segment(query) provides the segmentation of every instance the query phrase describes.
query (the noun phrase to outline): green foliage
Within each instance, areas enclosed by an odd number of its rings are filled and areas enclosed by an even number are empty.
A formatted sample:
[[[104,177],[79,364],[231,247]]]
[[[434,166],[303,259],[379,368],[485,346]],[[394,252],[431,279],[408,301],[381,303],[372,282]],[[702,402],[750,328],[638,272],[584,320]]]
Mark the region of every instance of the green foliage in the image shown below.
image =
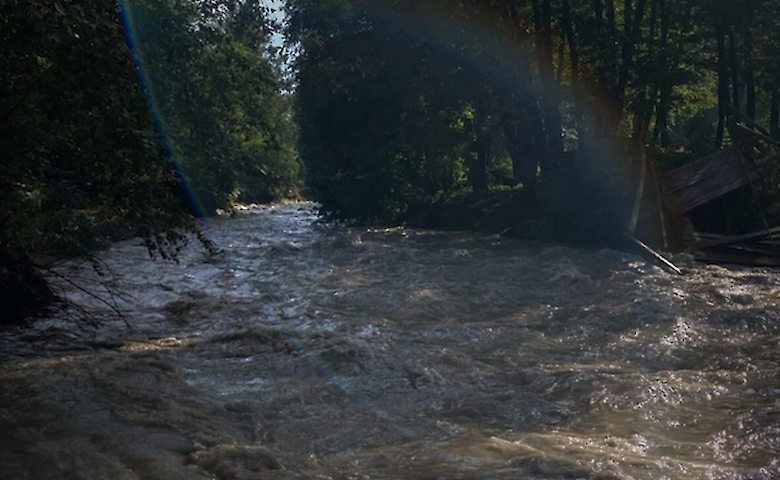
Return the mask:
[[[0,176],[3,180],[0,237],[0,245],[7,249],[21,247],[37,256],[49,257],[82,253],[98,247],[110,231],[118,235],[182,225],[176,210],[176,182],[152,121],[124,35],[124,29],[112,1],[83,4],[20,1],[4,3],[0,13],[5,51],[0,69],[0,82],[4,87],[0,109],[0,144],[5,160],[0,163]]]
[[[170,259],[184,238],[181,229],[193,231],[188,185],[196,192],[210,214],[217,207],[225,207],[237,190],[253,201],[280,198],[297,185],[298,169],[290,101],[283,97],[279,66],[266,51],[270,27],[260,1],[130,1],[119,4],[113,0],[71,1],[8,0],[0,3],[0,39],[4,47],[0,62],[0,172],[0,296],[43,300],[53,298],[34,266],[51,260],[90,253],[112,240],[140,236],[146,239],[151,251]],[[28,305],[15,308],[18,317],[29,312]]]
[[[259,1],[195,2],[188,0],[147,1],[135,0],[129,2],[141,65],[148,76],[149,88],[173,153],[188,184],[192,189],[201,214],[211,215],[216,208],[227,208],[238,190],[245,201],[269,201],[285,196],[289,190],[297,188],[298,164],[295,146],[296,130],[291,118],[291,102],[282,96],[281,74],[278,63],[272,61],[266,48],[271,29],[266,10]]]
[[[327,214],[360,221],[400,222],[419,205],[428,204],[465,188],[476,157],[475,142],[487,131],[475,119],[475,109],[482,118],[486,109],[484,73],[470,65],[469,52],[464,44],[443,45],[436,32],[426,31],[410,17],[407,2],[325,1],[294,0],[287,4],[291,16],[288,42],[299,43],[302,51],[295,64],[297,75],[296,112],[301,134],[301,156],[307,170],[307,179],[315,200],[319,201]],[[456,22],[457,12],[449,14],[448,19]]]

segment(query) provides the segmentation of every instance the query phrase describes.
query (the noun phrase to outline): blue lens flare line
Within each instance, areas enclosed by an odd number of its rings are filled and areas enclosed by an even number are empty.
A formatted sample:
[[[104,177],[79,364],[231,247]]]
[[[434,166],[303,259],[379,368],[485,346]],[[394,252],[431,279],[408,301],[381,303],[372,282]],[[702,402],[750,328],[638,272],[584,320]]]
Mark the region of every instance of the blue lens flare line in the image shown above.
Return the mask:
[[[168,157],[185,192],[198,217],[207,218],[208,214],[203,207],[189,181],[183,169],[174,144],[167,132],[158,97],[155,93],[150,69],[144,57],[138,27],[131,0],[120,0],[119,4],[127,42],[132,53],[134,62],[139,76],[140,83],[145,95],[158,133],[163,143]]]

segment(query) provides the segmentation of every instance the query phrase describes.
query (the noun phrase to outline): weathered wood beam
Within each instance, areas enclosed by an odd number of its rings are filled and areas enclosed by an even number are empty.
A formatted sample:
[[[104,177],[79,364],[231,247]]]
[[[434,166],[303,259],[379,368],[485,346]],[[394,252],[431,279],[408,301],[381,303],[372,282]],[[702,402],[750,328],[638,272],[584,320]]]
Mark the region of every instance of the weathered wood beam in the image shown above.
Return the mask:
[[[780,257],[767,255],[755,254],[746,252],[726,251],[719,251],[707,250],[694,253],[694,259],[697,261],[708,263],[749,265],[752,266],[759,266],[780,267]]]
[[[715,238],[704,240],[693,245],[695,247],[701,249],[705,249],[719,246],[723,246],[755,240],[756,241],[767,239],[776,235],[780,234],[780,226],[765,230],[734,236],[724,236],[720,238]]]

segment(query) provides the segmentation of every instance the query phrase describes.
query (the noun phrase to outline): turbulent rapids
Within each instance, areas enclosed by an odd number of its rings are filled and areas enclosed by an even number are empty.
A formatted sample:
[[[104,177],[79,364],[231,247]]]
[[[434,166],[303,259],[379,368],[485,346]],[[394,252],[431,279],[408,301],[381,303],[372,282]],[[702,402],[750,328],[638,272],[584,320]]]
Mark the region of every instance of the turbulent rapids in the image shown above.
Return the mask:
[[[262,478],[451,479],[780,479],[780,273],[759,269],[728,269],[691,264],[686,277],[674,277],[629,254],[540,245],[478,234],[390,229],[345,229],[319,224],[311,204],[293,204],[246,210],[236,217],[211,220],[204,230],[222,251],[214,257],[194,245],[183,252],[179,264],[151,260],[139,241],[122,242],[103,254],[127,321],[107,321],[100,329],[81,329],[57,319],[40,320],[30,329],[1,331],[0,396],[0,479],[257,479]],[[68,265],[70,275],[88,284],[97,277],[89,265]],[[102,306],[75,288],[69,297],[98,311]]]

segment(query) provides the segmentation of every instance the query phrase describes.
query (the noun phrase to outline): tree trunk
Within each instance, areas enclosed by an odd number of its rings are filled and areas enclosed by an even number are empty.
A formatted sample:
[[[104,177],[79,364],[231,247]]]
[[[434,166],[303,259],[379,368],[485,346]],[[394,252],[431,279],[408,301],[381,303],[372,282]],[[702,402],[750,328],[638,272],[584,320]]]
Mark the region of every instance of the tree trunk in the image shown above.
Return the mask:
[[[484,192],[488,190],[488,180],[487,169],[490,159],[490,140],[484,132],[477,142],[476,147],[477,148],[476,169],[472,172],[474,176],[472,183],[474,190],[480,192]]]
[[[749,24],[745,26],[744,37],[744,42],[743,46],[744,50],[745,74],[746,104],[746,115],[751,119],[755,119],[756,115],[756,101],[755,80],[753,56],[753,40],[752,31]]]
[[[576,88],[579,84],[579,57],[577,45],[574,35],[574,31],[572,23],[570,7],[570,0],[562,0],[562,27],[565,33],[569,46],[571,69],[571,85]]]
[[[534,189],[536,181],[536,161],[530,157],[530,139],[527,134],[528,125],[514,117],[503,122],[507,151],[512,161],[513,169],[513,176],[515,183],[522,183],[525,188]]]
[[[575,38],[571,15],[570,0],[562,0],[562,10],[561,19],[562,29],[568,42],[569,50],[569,56],[571,71],[571,89],[575,92],[573,101],[575,125],[578,135],[578,142],[585,133],[581,115],[582,107],[579,101],[580,96],[576,93],[580,86],[579,55],[577,42]]]
[[[637,45],[641,37],[641,23],[643,19],[646,4],[646,0],[638,0],[633,18],[628,17],[630,12],[626,12],[626,19],[631,21],[631,26],[629,31],[629,25],[626,25],[626,38],[623,45],[622,60],[615,96],[616,105],[618,109],[617,113],[618,117],[613,126],[613,130],[618,128],[623,111],[625,92],[628,85],[633,67],[633,60]],[[627,0],[627,5],[631,2]]]
[[[507,151],[512,161],[513,167],[513,176],[516,183],[523,183],[524,188],[535,189],[536,169],[535,159],[531,159],[528,154],[533,138],[540,135],[541,121],[533,103],[521,93],[521,88],[509,93],[503,99],[505,107],[504,117],[502,122]],[[514,69],[509,75],[511,79],[521,85],[528,85],[532,84],[530,61],[523,55],[513,55],[509,59]],[[507,9],[503,14],[514,31],[516,41],[528,42],[531,40],[527,32],[516,3],[510,3]]]
[[[732,102],[735,108],[739,111],[740,107],[739,85],[738,70],[739,70],[737,60],[735,38],[733,29],[729,29],[728,35],[729,45],[729,65],[732,78],[731,79],[733,92],[732,95]]]
[[[490,140],[489,133],[487,129],[487,112],[483,105],[477,105],[473,124],[474,128],[473,135],[474,139],[473,148],[473,155],[469,167],[468,178],[474,192],[484,192],[488,190],[488,181],[487,168],[489,160],[490,150]]]
[[[715,31],[718,58],[717,61],[718,87],[718,101],[719,117],[716,134],[715,143],[715,148],[721,148],[723,140],[725,123],[726,105],[729,101],[728,80],[728,73],[726,53],[724,28],[720,26],[716,26]]]
[[[557,54],[558,58],[558,70],[556,74],[555,83],[559,85],[563,82],[563,76],[565,68],[565,49],[566,39],[565,32],[562,31],[560,37],[559,41]]]
[[[669,145],[670,141],[668,127],[668,114],[669,102],[671,91],[671,85],[666,81],[661,87],[656,122],[656,127],[657,131],[660,136],[661,147],[665,147]]]
[[[628,34],[629,29],[631,24],[632,24],[631,20],[632,10],[632,0],[624,0],[624,25],[625,33]]]
[[[541,6],[538,0],[532,0],[535,27],[537,34],[537,53],[541,78],[543,87],[541,93],[541,103],[546,141],[550,154],[541,158],[543,172],[550,172],[557,168],[555,160],[563,150],[561,134],[561,119],[558,102],[559,90],[554,77],[552,45],[551,9],[550,0],[542,0]]]
[[[770,109],[770,122],[769,126],[770,134],[775,138],[780,139],[780,92],[776,87],[771,94]]]
[[[563,146],[561,132],[562,128],[559,101],[560,94],[559,85],[554,79],[553,74],[552,34],[551,13],[551,0],[543,0],[542,7],[542,13],[544,25],[543,36],[544,34],[545,53],[548,73],[550,80],[550,87],[546,94],[544,105],[545,109],[545,126],[548,142],[548,146],[553,157],[557,159],[559,155],[563,150]],[[557,164],[552,166],[557,169]]]
[[[607,68],[607,82],[613,89],[616,82],[618,65],[617,56],[617,43],[618,39],[616,22],[615,17],[615,11],[614,0],[605,0],[604,9],[605,7],[607,25],[606,38],[607,51],[605,52],[608,63]]]
[[[605,53],[606,45],[604,29],[603,8],[602,0],[594,0],[595,30],[596,28],[596,41],[598,50],[597,55],[597,71],[599,88],[602,93],[607,93],[609,89],[607,84],[606,65]]]
[[[656,124],[653,136],[654,143],[660,135],[660,143],[661,147],[666,147],[669,143],[668,127],[667,129],[669,100],[671,92],[671,85],[668,76],[662,76],[659,81],[660,98],[657,106],[656,117]],[[660,32],[659,49],[661,53],[661,64],[665,65],[669,62],[668,55],[668,35],[670,16],[667,0],[658,0],[660,13]]]
[[[637,106],[634,115],[634,126],[633,137],[642,143],[647,139],[648,135],[647,131],[658,89],[658,81],[654,80],[645,85],[637,101]],[[657,13],[659,0],[651,0],[649,24],[649,33],[647,43],[647,54],[651,59],[655,53],[655,27],[657,19]]]

